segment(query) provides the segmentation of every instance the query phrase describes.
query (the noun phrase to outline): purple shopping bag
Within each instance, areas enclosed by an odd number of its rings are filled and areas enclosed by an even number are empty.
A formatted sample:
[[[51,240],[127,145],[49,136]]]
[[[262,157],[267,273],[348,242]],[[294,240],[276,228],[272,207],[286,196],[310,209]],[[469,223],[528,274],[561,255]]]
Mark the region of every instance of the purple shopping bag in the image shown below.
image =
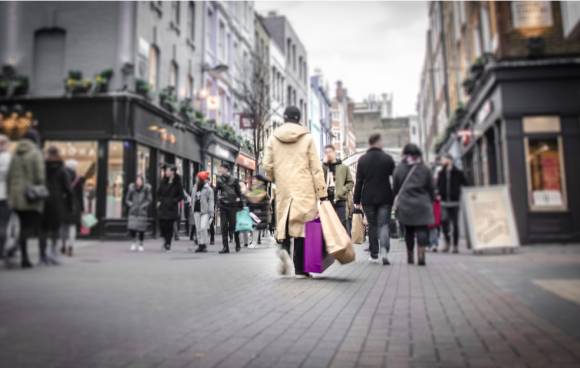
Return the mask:
[[[333,263],[334,259],[332,256],[328,255],[325,249],[320,219],[316,219],[305,223],[304,263],[304,271],[311,273],[321,273]]]

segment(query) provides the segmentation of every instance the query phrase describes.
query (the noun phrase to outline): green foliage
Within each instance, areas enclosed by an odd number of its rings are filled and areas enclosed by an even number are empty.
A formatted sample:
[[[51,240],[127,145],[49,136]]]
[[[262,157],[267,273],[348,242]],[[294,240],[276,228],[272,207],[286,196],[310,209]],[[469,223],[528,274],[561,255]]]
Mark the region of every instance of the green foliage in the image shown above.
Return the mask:
[[[165,109],[171,113],[177,112],[178,107],[178,103],[174,86],[168,86],[160,91],[159,96],[159,104]]]
[[[81,71],[77,70],[69,70],[68,73],[68,79],[76,80],[81,81],[83,76]]]
[[[140,95],[144,97],[149,98],[149,94],[151,90],[151,88],[148,82],[142,79],[136,79],[135,84],[135,92]]]
[[[235,131],[232,126],[225,124],[221,124],[216,127],[216,134],[220,137],[224,139],[233,144],[239,145],[240,143],[240,138]]]

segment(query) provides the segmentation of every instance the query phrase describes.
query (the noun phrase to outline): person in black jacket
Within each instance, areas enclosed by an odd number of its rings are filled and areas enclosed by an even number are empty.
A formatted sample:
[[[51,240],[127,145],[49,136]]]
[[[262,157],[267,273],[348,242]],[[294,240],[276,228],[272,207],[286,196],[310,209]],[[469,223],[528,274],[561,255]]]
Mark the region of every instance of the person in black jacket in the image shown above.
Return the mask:
[[[184,192],[180,176],[177,173],[176,167],[172,165],[167,165],[164,171],[164,175],[160,183],[157,193],[158,206],[157,215],[159,222],[160,231],[164,241],[163,246],[166,251],[171,251],[171,245],[174,233],[174,223],[178,218],[179,213],[178,208],[180,202],[184,197]]]
[[[84,187],[86,180],[85,176],[77,175],[78,161],[74,160],[67,160],[65,163],[66,170],[68,174],[73,194],[72,201],[72,210],[65,216],[62,231],[62,242],[61,253],[65,254],[72,258],[77,235],[77,228],[79,228],[81,224],[81,218],[84,211]]]
[[[58,264],[57,255],[58,257],[57,244],[60,237],[62,225],[65,223],[66,217],[73,211],[73,194],[69,175],[65,169],[64,164],[57,147],[52,146],[47,149],[46,158],[46,185],[50,196],[45,201],[45,206],[43,214],[41,232],[39,239],[40,257],[40,262],[44,264]],[[51,242],[50,251],[47,253],[47,241],[50,236]]]
[[[239,234],[235,232],[236,220],[236,215],[242,206],[242,195],[239,181],[230,174],[230,167],[226,164],[222,164],[219,169],[219,176],[217,180],[217,184],[216,189],[218,193],[218,199],[220,215],[220,224],[222,236],[223,249],[218,253],[223,254],[229,253],[229,234],[233,233],[237,253],[241,250],[240,243]]]
[[[380,134],[372,134],[369,138],[370,149],[358,160],[356,176],[356,182],[353,200],[356,208],[362,207],[367,218],[369,229],[369,239],[371,256],[370,261],[374,263],[379,263],[378,259],[380,247],[384,247],[386,251],[382,261],[384,265],[388,265],[389,261],[386,255],[390,248],[388,223],[393,202],[393,195],[390,180],[394,170],[395,164],[393,158],[383,151],[383,146],[382,139]]]
[[[454,165],[454,159],[449,153],[442,158],[443,169],[439,172],[437,183],[437,187],[441,202],[442,210],[442,225],[445,242],[444,252],[448,252],[451,241],[451,226],[453,230],[453,253],[458,253],[459,226],[458,221],[461,192],[461,188],[467,184],[464,173]]]

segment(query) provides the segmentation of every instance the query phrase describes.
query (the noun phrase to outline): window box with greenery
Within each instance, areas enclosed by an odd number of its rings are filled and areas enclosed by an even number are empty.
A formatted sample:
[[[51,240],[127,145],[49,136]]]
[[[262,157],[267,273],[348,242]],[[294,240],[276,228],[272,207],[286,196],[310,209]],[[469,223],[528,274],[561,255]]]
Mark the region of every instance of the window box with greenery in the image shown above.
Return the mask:
[[[94,93],[107,93],[109,90],[109,85],[114,73],[112,69],[107,69],[96,75],[95,80]]]
[[[0,77],[0,97],[7,97],[9,92],[10,83],[8,79],[1,76]]]
[[[475,80],[471,78],[468,78],[464,80],[462,84],[464,91],[467,95],[471,95],[473,91],[475,88],[476,82]]]
[[[175,92],[175,88],[172,86],[168,86],[161,90],[159,94],[159,102],[160,106],[169,112],[173,113],[177,111],[177,98]]]
[[[135,93],[149,100],[150,98],[150,94],[151,88],[150,84],[146,81],[141,79],[137,79],[135,82]]]
[[[72,70],[68,72],[68,76],[65,82],[65,90],[67,95],[73,96],[86,95],[90,91],[93,84],[91,80],[83,79],[82,71]]]
[[[185,122],[190,124],[193,123],[193,122],[195,118],[193,108],[191,102],[191,100],[186,99],[179,101],[179,115]]]

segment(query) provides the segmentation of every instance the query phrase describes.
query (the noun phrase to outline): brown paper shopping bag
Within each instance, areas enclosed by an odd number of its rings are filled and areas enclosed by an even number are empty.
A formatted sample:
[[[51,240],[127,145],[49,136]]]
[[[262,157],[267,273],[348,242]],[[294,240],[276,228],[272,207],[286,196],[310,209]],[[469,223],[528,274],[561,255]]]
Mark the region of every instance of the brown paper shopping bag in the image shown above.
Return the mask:
[[[364,230],[363,215],[361,210],[355,210],[353,214],[352,218],[351,237],[354,244],[361,244],[364,242],[365,228]]]
[[[342,264],[351,263],[355,258],[355,254],[350,237],[346,230],[343,226],[334,209],[329,201],[321,201],[319,208],[319,213],[324,239],[326,244],[327,252],[340,262]]]

